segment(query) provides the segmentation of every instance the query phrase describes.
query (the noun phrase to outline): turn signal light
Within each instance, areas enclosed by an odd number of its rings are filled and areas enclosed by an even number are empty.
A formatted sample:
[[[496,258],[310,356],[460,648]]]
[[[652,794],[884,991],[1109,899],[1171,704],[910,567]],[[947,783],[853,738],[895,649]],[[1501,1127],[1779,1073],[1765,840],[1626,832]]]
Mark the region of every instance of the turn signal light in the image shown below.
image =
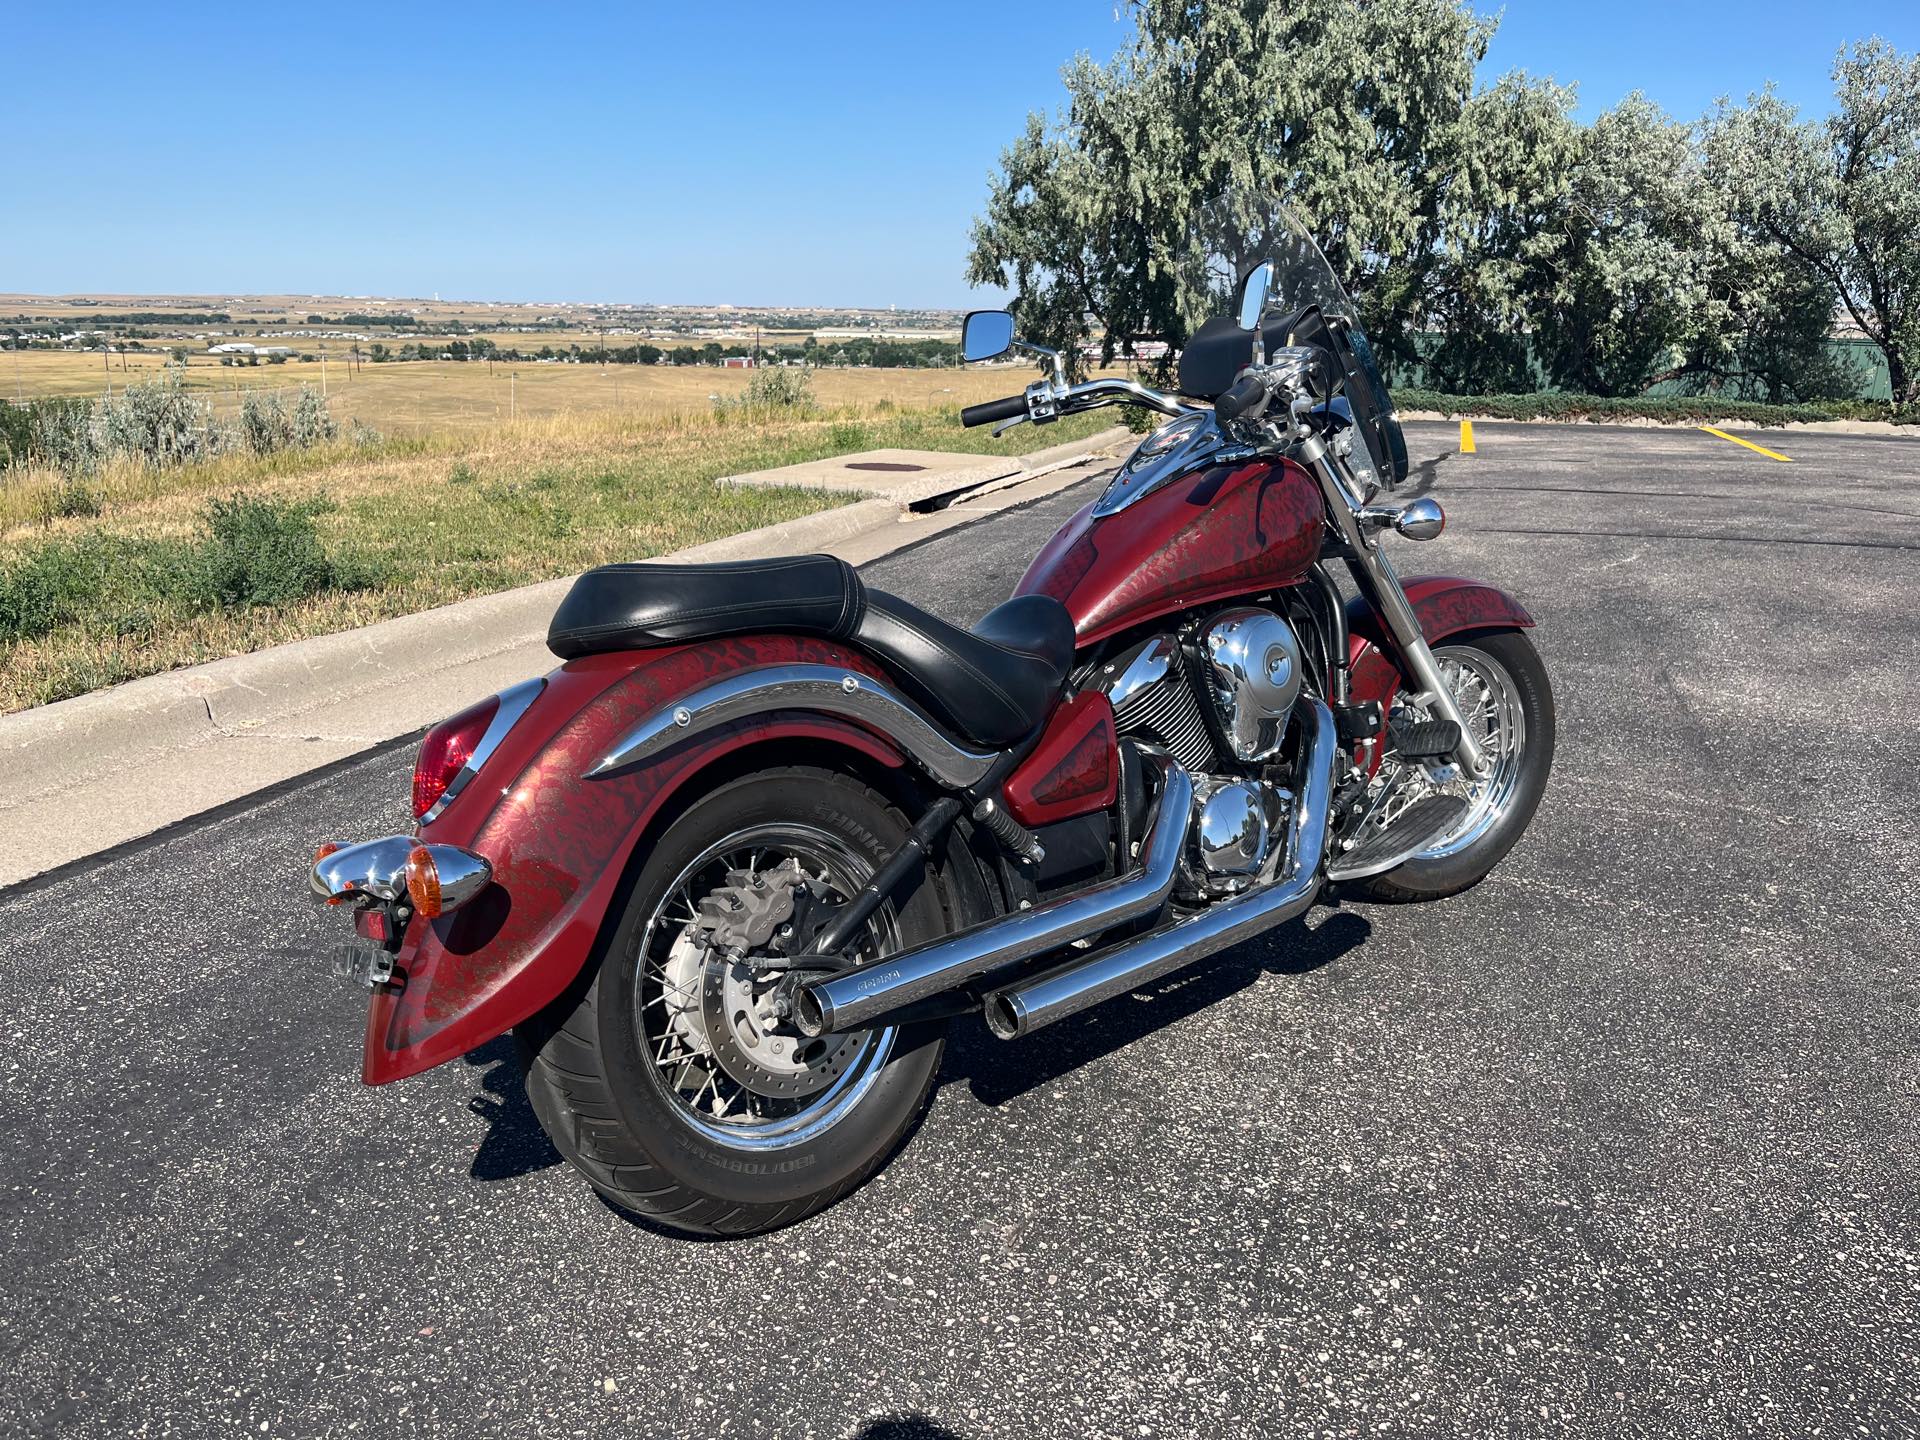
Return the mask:
[[[455,778],[468,763],[499,707],[499,696],[487,699],[442,722],[427,733],[422,742],[412,781],[412,809],[416,819],[422,818],[446,792]]]
[[[342,848],[341,842],[327,841],[318,846],[314,854],[312,863],[317,865]]]
[[[426,846],[416,846],[409,854],[405,868],[406,887],[416,913],[428,919],[436,918],[442,913],[443,901],[439,871],[432,852]]]

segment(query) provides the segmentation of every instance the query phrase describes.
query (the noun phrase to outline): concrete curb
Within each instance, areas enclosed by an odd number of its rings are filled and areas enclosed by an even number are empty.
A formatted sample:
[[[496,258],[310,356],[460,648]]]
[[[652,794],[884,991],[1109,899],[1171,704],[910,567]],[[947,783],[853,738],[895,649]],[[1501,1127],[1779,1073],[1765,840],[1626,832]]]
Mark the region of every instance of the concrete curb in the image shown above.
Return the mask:
[[[0,887],[425,727],[484,695],[553,667],[543,642],[551,614],[573,581],[566,577],[133,681],[0,718]],[[878,496],[654,558],[679,562],[711,562],[846,548],[865,560],[920,538],[899,499]],[[995,485],[1017,486],[1092,455],[1129,433],[1120,428],[1028,456],[1017,474]]]

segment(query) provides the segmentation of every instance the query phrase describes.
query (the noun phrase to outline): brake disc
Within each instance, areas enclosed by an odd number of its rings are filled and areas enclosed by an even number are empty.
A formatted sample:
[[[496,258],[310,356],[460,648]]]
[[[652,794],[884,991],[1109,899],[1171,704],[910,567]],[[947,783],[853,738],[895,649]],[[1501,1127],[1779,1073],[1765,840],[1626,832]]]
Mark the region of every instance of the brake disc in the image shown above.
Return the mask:
[[[805,1097],[830,1086],[858,1054],[859,1035],[813,1039],[779,1031],[772,1007],[783,974],[756,969],[751,953],[766,948],[794,914],[796,894],[817,884],[793,858],[766,872],[731,871],[727,882],[701,900],[690,934],[706,951],[699,972],[698,1020],[704,1047],[728,1076],[754,1093],[781,1098]]]
[[[751,1091],[784,1099],[812,1095],[832,1084],[855,1057],[861,1037],[855,1034],[814,1039],[775,1030],[768,1010],[779,976],[757,977],[748,963],[713,958],[705,966],[701,992],[701,1018],[712,1056],[726,1074]]]

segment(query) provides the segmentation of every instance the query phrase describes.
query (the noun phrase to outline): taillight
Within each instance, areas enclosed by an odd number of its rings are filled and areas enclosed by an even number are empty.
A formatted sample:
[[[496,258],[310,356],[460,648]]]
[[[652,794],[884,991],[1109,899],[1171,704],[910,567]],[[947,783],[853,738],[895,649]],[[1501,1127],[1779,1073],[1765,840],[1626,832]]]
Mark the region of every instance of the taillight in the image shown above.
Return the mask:
[[[416,820],[426,815],[471,758],[499,707],[499,697],[495,695],[436,725],[423,739],[417,760],[412,783],[412,808]]]

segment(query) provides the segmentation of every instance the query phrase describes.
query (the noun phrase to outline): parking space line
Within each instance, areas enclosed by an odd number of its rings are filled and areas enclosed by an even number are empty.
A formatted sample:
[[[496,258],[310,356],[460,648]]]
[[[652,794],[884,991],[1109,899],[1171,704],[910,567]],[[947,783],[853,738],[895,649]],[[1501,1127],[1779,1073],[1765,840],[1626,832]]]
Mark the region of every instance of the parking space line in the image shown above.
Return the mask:
[[[1710,426],[1699,426],[1704,432],[1748,449],[1778,462],[1794,463],[1790,457]]]

